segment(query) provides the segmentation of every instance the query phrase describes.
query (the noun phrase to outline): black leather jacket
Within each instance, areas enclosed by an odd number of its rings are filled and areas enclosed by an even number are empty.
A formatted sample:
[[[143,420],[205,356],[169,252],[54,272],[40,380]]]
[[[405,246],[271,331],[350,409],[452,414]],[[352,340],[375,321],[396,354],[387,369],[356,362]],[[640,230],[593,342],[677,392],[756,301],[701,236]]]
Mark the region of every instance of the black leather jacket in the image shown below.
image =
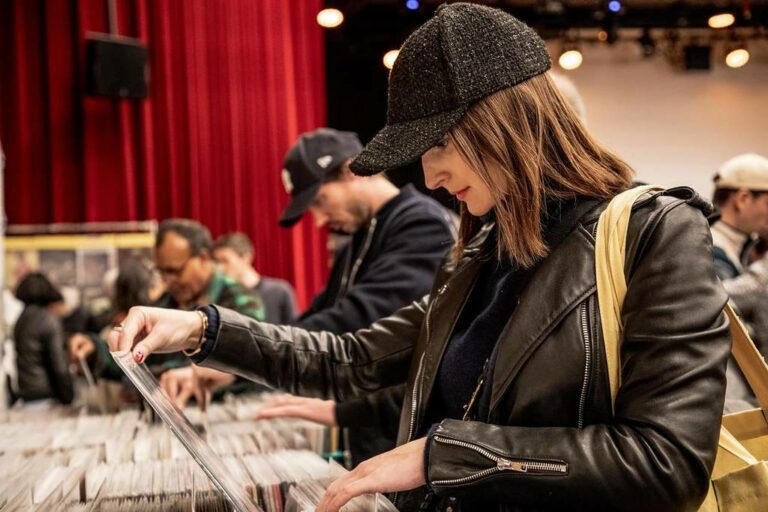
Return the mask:
[[[68,368],[68,360],[64,343],[64,334],[60,321],[44,307],[35,305],[27,305],[14,326],[14,340],[16,353],[20,397],[27,401],[52,398],[66,404],[73,400],[73,384]]]
[[[629,226],[626,268],[628,291],[623,308],[622,384],[612,413],[596,297],[593,229],[604,204],[591,211],[542,263],[532,277],[500,338],[492,380],[488,422],[443,420],[428,441],[427,485],[439,496],[457,498],[456,503],[483,503],[463,510],[587,510],[666,511],[695,510],[705,495],[716,451],[724,396],[725,368],[730,346],[727,319],[721,312],[727,298],[714,272],[709,228],[703,212],[709,206],[689,189],[677,189],[662,196],[649,194],[636,204]],[[328,396],[341,400],[407,381],[407,394],[400,421],[399,444],[409,441],[420,429],[445,345],[476,277],[484,241],[480,235],[455,270],[447,269],[437,277],[431,295],[355,334],[337,335],[266,325],[220,308],[220,329],[214,348],[203,364],[243,375],[264,377],[273,385],[298,394]],[[416,510],[425,487],[396,497],[400,510]]]

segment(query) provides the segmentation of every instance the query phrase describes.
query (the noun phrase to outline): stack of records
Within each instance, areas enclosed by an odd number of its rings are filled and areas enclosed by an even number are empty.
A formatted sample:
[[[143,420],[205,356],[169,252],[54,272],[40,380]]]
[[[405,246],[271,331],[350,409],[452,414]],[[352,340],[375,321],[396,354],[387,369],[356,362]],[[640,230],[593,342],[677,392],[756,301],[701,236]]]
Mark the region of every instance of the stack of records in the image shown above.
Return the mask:
[[[156,414],[153,422],[151,411],[126,410],[117,414],[90,416],[62,407],[13,407],[0,420],[0,511],[166,511],[253,511],[282,512],[290,506],[293,491],[302,496],[305,488],[321,492],[337,473],[320,454],[327,453],[331,439],[327,428],[302,420],[290,419],[252,420],[254,413],[275,396],[271,394],[243,395],[211,405],[204,414],[199,408],[187,408],[183,412],[174,407],[147,369],[127,356],[116,354],[116,359]],[[383,502],[383,498],[365,497],[350,504],[349,510],[377,510],[372,503]],[[301,510],[314,510],[303,502]],[[354,503],[367,503],[363,509]]]

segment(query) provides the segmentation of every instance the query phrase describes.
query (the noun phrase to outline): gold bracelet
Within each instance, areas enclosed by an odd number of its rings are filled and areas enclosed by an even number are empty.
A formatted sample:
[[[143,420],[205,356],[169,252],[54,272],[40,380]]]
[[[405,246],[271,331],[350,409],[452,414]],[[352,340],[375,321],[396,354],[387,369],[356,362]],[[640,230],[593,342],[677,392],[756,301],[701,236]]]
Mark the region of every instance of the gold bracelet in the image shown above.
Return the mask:
[[[194,311],[198,314],[201,320],[201,332],[194,349],[184,349],[182,353],[188,357],[193,356],[197,354],[201,351],[202,345],[205,340],[205,335],[208,325],[208,317],[204,312],[200,310]]]

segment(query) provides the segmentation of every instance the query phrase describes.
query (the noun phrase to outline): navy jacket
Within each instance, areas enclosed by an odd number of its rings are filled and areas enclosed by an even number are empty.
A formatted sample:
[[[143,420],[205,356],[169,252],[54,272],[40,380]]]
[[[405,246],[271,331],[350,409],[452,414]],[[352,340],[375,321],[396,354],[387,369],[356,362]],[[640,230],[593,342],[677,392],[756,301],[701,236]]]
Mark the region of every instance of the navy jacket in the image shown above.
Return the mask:
[[[369,325],[428,293],[436,270],[453,243],[453,226],[448,212],[435,201],[418,192],[412,185],[406,185],[398,195],[383,206],[369,225],[360,229],[337,255],[325,289],[316,296],[309,307],[293,324],[309,331],[351,332]]]
[[[420,193],[410,184],[401,189],[400,194],[385,204],[377,213],[373,221],[353,235],[349,243],[338,252],[325,289],[314,298],[311,306],[292,324],[310,331],[329,331],[338,335],[367,327],[376,321],[421,298],[429,292],[437,269],[454,242],[454,227],[449,213],[435,201]],[[349,446],[354,466],[366,459],[395,447],[398,420],[404,393],[404,385],[392,388],[338,404],[336,410],[337,423],[343,427],[350,427]]]

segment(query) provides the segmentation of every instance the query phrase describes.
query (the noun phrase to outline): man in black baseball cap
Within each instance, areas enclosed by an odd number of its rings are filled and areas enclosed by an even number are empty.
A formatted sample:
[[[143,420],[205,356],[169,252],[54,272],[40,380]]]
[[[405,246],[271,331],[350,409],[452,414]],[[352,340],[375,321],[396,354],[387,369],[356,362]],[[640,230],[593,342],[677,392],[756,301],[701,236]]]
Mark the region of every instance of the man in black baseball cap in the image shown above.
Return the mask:
[[[356,176],[348,166],[363,148],[356,134],[327,128],[320,128],[301,135],[286,156],[282,173],[283,183],[291,199],[280,220],[281,226],[293,226],[308,209],[312,213],[318,225],[324,225],[334,232],[351,235],[350,243],[337,253],[326,287],[313,300],[310,307],[292,324],[311,331],[328,331],[339,334],[364,328],[428,293],[435,271],[454,242],[453,222],[447,210],[409,185],[399,189],[382,174],[369,177]],[[349,446],[354,464],[394,447],[400,406],[405,388],[398,387],[339,404],[329,401],[295,398],[288,404],[277,404],[267,415],[277,416],[301,409],[303,417],[328,424],[335,424],[349,429]]]
[[[338,181],[343,177],[343,167],[363,149],[356,133],[340,131],[329,128],[320,128],[314,131],[302,134],[286,155],[282,172],[282,180],[287,193],[291,195],[291,200],[280,218],[280,224],[284,227],[292,227],[313,204],[323,184]]]

